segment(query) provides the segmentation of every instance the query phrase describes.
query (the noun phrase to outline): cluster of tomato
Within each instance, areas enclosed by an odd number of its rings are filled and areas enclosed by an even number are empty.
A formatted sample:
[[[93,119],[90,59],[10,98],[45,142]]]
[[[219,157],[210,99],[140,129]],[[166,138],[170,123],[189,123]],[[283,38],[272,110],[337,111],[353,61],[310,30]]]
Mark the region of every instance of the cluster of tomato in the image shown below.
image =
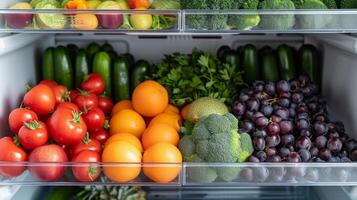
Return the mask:
[[[20,175],[27,167],[33,176],[45,181],[52,181],[60,179],[64,174],[66,167],[63,163],[70,161],[83,163],[88,162],[95,163],[100,162],[101,158],[102,146],[109,137],[109,133],[105,130],[106,126],[106,115],[110,115],[113,105],[112,100],[102,95],[105,89],[105,83],[100,75],[93,73],[81,84],[81,89],[69,91],[65,86],[59,85],[55,82],[51,80],[46,80],[41,82],[29,90],[24,96],[21,108],[16,108],[10,113],[8,122],[10,130],[15,134],[15,139],[8,137],[0,138],[0,160],[4,163],[9,163],[9,166],[1,165],[0,170],[0,175],[7,177],[15,177]],[[99,167],[91,165],[84,165],[78,166],[74,165],[72,169],[74,177],[80,181],[94,181],[100,174]],[[13,166],[14,161],[18,163],[17,165]],[[18,162],[27,162],[20,165]],[[39,165],[35,163],[48,163]]]

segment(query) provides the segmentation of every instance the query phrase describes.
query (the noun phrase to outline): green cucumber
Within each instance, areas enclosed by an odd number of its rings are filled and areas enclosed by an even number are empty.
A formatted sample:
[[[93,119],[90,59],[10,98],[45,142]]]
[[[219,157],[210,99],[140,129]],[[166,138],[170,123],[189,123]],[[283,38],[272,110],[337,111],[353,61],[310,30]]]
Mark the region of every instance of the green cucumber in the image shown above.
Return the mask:
[[[139,60],[135,65],[131,71],[131,78],[130,82],[131,92],[135,89],[137,85],[138,85],[145,80],[146,80],[146,77],[150,76],[150,65],[147,61],[143,60]]]
[[[95,54],[93,62],[93,72],[97,73],[101,75],[105,82],[105,92],[108,97],[111,97],[111,59],[109,54],[105,52],[97,52],[99,53]]]
[[[76,55],[78,51],[79,48],[74,44],[69,44],[65,47],[67,47],[69,55],[71,59],[73,67],[75,65]]]
[[[91,64],[93,63],[93,59],[96,53],[98,53],[100,51],[100,47],[97,43],[93,42],[89,44],[86,49],[86,52],[89,63]],[[89,69],[90,71],[88,72],[92,72],[93,70],[93,68],[90,64],[90,69]]]
[[[86,51],[83,49],[79,49],[81,50],[78,50],[75,60],[75,86],[76,88],[80,88],[81,87],[81,83],[85,80],[89,73],[89,66],[88,61],[86,55]]]
[[[263,81],[268,82],[275,82],[279,80],[279,71],[276,56],[274,51],[270,51],[270,52],[267,51],[263,53],[261,57],[262,58],[261,63],[262,71],[262,76]]]
[[[106,42],[105,44],[101,46],[100,51],[111,52],[109,51],[114,51],[113,47],[108,43]]]
[[[54,51],[54,57],[55,75],[55,79],[58,84],[66,86],[69,90],[73,88],[73,71],[70,59],[67,53],[66,52],[66,48],[62,46],[58,46]]]
[[[318,84],[319,84],[321,79],[320,77],[321,71],[319,65],[319,57],[318,52],[315,46],[308,44],[307,45],[303,45],[299,50],[300,74],[308,75],[312,81]]]
[[[233,71],[236,72],[240,70],[240,58],[237,52],[233,50],[229,50],[228,52],[227,50],[223,57],[223,61],[228,64],[229,64],[233,67]]]
[[[217,51],[217,55],[216,55],[218,59],[222,61],[224,60],[224,56],[227,52],[231,50],[231,48],[229,46],[225,45],[223,46],[221,46]]]
[[[132,66],[134,66],[135,62],[135,59],[133,55],[129,53],[124,53],[126,54],[122,54],[122,55],[127,61],[131,69]]]
[[[54,57],[54,48],[52,47],[50,47],[46,49],[43,56],[42,67],[42,79],[45,80],[55,80],[55,74]]]
[[[256,80],[259,80],[259,73],[260,73],[258,61],[258,53],[256,48],[254,45],[248,44],[249,45],[245,45],[243,50],[242,51],[242,57],[241,55],[242,61],[242,68],[244,72],[243,77],[244,81],[249,84]]]
[[[78,188],[76,187],[55,187],[57,188],[53,188],[49,194],[45,197],[45,200],[67,200],[72,198],[78,192]]]
[[[129,69],[129,65],[124,57],[118,57],[114,60],[113,71],[113,94],[115,102],[126,99],[130,99],[130,80]]]
[[[289,81],[290,80],[296,78],[296,65],[295,61],[294,52],[292,48],[285,44],[281,45],[277,48],[278,61],[279,65],[280,77],[281,79]]]

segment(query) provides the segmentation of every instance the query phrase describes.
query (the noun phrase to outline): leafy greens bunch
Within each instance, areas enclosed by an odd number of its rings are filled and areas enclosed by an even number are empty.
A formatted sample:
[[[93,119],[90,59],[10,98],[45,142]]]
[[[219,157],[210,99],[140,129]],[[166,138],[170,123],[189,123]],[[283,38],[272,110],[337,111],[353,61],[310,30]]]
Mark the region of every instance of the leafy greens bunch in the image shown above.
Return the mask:
[[[155,66],[155,70],[153,74],[153,78],[162,84],[169,92],[171,103],[178,106],[182,106],[193,101],[198,98],[207,96],[219,99],[223,102],[229,105],[232,101],[232,99],[237,92],[240,86],[244,85],[241,74],[235,67],[220,61],[214,56],[212,54],[201,51],[197,49],[193,49],[191,54],[187,54],[175,53],[171,55],[166,55],[159,65]]]

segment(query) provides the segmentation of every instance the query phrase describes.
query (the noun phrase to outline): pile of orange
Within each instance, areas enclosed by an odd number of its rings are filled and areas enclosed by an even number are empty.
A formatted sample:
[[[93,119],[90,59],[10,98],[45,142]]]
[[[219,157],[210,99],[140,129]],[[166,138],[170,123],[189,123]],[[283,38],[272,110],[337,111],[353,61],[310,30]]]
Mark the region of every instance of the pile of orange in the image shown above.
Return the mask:
[[[157,82],[149,80],[143,82],[136,87],[132,95],[132,100],[124,100],[117,103],[113,108],[110,123],[110,132],[112,136],[109,138],[105,145],[102,158],[103,162],[126,163],[131,163],[121,166],[120,164],[113,166],[104,166],[104,172],[109,179],[118,182],[128,182],[138,177],[141,171],[141,161],[143,164],[143,172],[145,176],[158,183],[167,183],[173,181],[178,175],[181,169],[182,156],[177,147],[179,140],[179,131],[182,121],[180,110],[174,106],[169,104],[169,99],[168,94],[165,88]]]

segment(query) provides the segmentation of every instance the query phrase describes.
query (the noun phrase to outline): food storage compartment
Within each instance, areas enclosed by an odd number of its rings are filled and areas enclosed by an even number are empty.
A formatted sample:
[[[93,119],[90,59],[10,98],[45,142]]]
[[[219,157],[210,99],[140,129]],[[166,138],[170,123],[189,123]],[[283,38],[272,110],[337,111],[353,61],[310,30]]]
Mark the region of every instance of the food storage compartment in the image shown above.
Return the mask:
[[[353,20],[357,14],[357,10],[275,10],[202,10],[183,10],[182,19],[183,29],[185,32],[196,33],[302,33],[306,32],[311,33],[328,33],[349,32],[353,32],[357,31],[357,23]]]
[[[181,168],[182,168],[181,164],[169,163],[80,163],[76,162],[68,163],[40,163],[32,162],[20,163],[0,162],[0,169],[1,173],[0,180],[0,185],[3,186],[9,185],[34,186],[72,186],[101,185],[123,185],[146,186],[180,186],[182,178]],[[166,180],[161,179],[159,180],[154,178],[156,173],[169,173]]]

